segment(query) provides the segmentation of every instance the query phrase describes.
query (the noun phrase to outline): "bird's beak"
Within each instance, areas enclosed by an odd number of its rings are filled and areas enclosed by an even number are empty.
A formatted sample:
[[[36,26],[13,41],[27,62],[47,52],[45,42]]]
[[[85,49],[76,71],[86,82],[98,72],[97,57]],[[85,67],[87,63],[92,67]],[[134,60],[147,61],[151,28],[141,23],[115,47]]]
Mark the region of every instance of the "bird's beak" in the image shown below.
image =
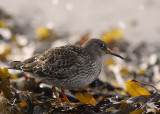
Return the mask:
[[[107,48],[107,54],[110,54],[118,57],[122,59],[125,59],[123,57],[111,50],[112,49]]]

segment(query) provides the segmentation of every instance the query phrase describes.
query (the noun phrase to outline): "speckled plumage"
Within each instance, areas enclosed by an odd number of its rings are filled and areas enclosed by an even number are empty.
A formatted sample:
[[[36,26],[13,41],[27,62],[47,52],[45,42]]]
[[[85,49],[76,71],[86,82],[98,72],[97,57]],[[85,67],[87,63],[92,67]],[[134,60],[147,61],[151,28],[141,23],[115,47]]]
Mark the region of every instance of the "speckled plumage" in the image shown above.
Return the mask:
[[[26,60],[22,61],[13,61],[11,64],[12,68],[15,69],[22,70],[22,71],[31,73],[36,77],[37,77],[51,84],[56,87],[58,87],[64,89],[70,89],[79,88],[81,87],[89,84],[96,79],[99,75],[101,71],[102,61],[102,56],[106,54],[107,52],[107,47],[106,43],[101,40],[97,39],[92,39],[88,41],[82,46],[74,45],[68,45],[50,49],[41,54],[32,57]]]

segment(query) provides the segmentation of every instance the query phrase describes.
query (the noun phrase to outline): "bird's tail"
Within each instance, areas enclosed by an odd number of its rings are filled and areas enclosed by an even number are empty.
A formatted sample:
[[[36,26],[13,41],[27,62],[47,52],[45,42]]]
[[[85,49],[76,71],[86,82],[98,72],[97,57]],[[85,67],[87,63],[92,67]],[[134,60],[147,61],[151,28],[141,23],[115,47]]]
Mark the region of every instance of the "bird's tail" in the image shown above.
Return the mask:
[[[21,70],[20,66],[21,67],[22,66],[22,62],[20,61],[13,61],[9,63],[11,65],[7,68],[10,69],[14,69]]]

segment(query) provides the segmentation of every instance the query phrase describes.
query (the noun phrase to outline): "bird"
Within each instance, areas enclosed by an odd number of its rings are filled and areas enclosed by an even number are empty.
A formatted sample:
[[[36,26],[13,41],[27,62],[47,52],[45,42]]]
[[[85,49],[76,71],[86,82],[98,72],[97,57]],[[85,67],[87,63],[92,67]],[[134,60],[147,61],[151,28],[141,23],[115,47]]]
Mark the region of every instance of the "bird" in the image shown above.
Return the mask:
[[[23,61],[14,61],[10,62],[11,69],[21,70],[24,72],[30,73],[37,78],[38,78],[52,85],[52,90],[56,97],[58,102],[63,103],[56,92],[55,87],[56,87],[60,88],[63,96],[66,103],[70,103],[64,91],[65,90],[70,90],[80,88],[84,86],[88,85],[94,81],[99,75],[101,71],[102,67],[102,57],[107,54],[110,54],[118,57],[122,59],[124,59],[124,58],[110,49],[108,48],[106,43],[100,39],[94,39],[94,38],[87,41],[82,45],[65,45],[60,47],[56,47],[51,49],[49,49],[44,52],[40,54],[38,54],[30,58]]]

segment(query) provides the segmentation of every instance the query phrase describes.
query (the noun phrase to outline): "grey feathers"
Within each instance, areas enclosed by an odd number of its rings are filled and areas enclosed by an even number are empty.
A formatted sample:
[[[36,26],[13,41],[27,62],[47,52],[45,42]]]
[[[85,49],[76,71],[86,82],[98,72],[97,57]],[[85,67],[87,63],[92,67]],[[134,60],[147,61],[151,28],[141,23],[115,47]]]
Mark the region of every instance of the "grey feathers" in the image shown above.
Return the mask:
[[[73,45],[68,45],[50,49],[41,54],[37,55],[34,56],[26,60],[22,61],[15,61],[11,62],[11,68],[20,70],[31,73],[36,77],[43,79],[48,82],[54,86],[64,89],[68,89],[79,88],[85,85],[88,85],[98,77],[100,73],[102,64],[102,56],[107,53],[106,52],[105,48],[106,48],[103,41],[95,39],[86,42],[83,46]]]
[[[11,62],[11,67],[12,65],[13,69],[23,70],[25,72],[31,72],[31,73],[39,75],[39,77],[43,77],[42,78],[47,76],[51,77],[55,77],[62,78],[67,77],[71,74],[69,73],[75,72],[77,71],[79,66],[83,65],[88,57],[87,53],[81,48],[83,47],[71,45],[69,46],[64,46],[52,49],[50,49],[41,54],[35,56],[21,62],[19,61],[15,61]]]

